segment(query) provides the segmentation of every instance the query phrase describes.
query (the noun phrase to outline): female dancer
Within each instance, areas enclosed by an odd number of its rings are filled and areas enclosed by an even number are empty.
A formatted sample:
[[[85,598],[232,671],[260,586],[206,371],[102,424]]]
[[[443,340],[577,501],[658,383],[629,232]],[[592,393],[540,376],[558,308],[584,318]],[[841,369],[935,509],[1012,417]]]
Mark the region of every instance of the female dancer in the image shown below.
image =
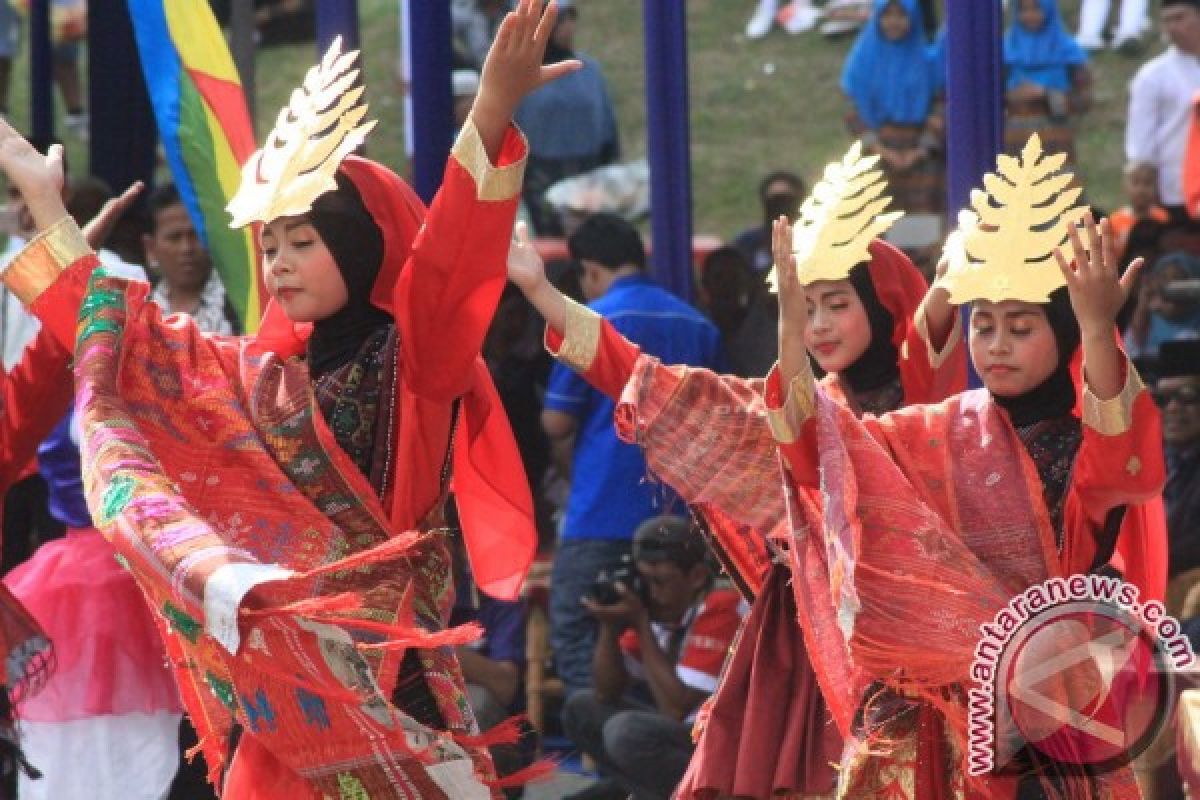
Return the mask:
[[[60,206],[61,152],[42,158],[12,128],[0,128],[0,165],[26,198],[41,234],[4,272],[7,283],[63,342],[73,343],[79,310],[78,387],[89,508],[134,572],[159,616],[184,699],[215,781],[223,774],[223,794],[237,798],[402,797],[487,797],[496,787],[485,748],[471,717],[453,647],[473,632],[444,629],[453,594],[441,512],[452,474],[468,547],[481,588],[503,597],[516,593],[534,549],[529,497],[512,438],[478,352],[504,283],[504,260],[519,192],[525,146],[510,117],[523,95],[578,64],[541,65],[556,6],[523,0],[503,22],[484,70],[480,94],[453,152],[441,190],[428,213],[406,184],[380,164],[349,156],[369,130],[351,55],[332,50],[296,92],[265,147],[247,165],[231,209],[237,225],[260,222],[265,276],[272,298],[256,338],[205,336],[179,316],[162,319],[139,286],[93,273],[96,259]]]

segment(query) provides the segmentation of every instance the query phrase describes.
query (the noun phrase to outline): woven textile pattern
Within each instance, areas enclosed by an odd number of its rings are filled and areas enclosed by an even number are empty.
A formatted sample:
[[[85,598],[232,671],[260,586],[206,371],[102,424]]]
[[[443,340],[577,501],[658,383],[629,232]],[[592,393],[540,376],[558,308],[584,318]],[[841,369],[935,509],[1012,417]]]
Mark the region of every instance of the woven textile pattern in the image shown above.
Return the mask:
[[[326,797],[402,798],[487,797],[488,791],[474,776],[491,777],[487,756],[421,725],[389,704],[405,641],[423,646],[418,652],[450,732],[467,735],[475,731],[451,649],[434,647],[450,599],[448,557],[437,535],[393,536],[379,500],[316,412],[304,363],[247,354],[240,340],[198,336],[184,323],[163,322],[138,286],[97,276],[81,312],[77,354],[78,400],[85,432],[84,469],[91,512],[132,569],[160,619],[190,715],[196,724],[212,778],[224,767],[228,735],[234,720]],[[243,645],[234,657],[203,632],[204,584],[218,566],[239,562],[283,565],[299,576],[257,587],[266,611],[242,629]],[[400,647],[360,647],[398,639]]]

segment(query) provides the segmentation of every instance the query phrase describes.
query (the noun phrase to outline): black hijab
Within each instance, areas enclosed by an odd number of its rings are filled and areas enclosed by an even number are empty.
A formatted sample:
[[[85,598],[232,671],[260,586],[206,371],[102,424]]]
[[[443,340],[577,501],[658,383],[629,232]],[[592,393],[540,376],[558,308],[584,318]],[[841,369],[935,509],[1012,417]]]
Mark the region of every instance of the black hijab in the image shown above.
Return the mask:
[[[854,393],[874,390],[899,379],[898,352],[892,340],[895,326],[895,317],[880,301],[870,276],[866,262],[857,264],[850,272],[848,279],[859,296],[869,321],[871,338],[868,347],[856,361],[839,373],[839,377],[845,380]]]
[[[1054,372],[1040,385],[1020,395],[1012,397],[993,396],[995,402],[1007,411],[1014,427],[1021,428],[1047,419],[1065,416],[1071,413],[1076,401],[1076,388],[1070,372],[1070,363],[1081,340],[1080,330],[1070,303],[1067,288],[1062,286],[1050,295],[1050,303],[1040,304],[1054,335],[1058,352],[1058,361]]]
[[[336,177],[338,188],[317,198],[308,217],[332,256],[347,287],[348,301],[342,309],[327,318],[315,322],[308,344],[308,360],[310,373],[315,379],[342,366],[352,359],[372,333],[392,322],[389,315],[371,303],[370,296],[381,266],[383,254],[383,234],[363,204],[361,196],[351,180],[339,173]]]

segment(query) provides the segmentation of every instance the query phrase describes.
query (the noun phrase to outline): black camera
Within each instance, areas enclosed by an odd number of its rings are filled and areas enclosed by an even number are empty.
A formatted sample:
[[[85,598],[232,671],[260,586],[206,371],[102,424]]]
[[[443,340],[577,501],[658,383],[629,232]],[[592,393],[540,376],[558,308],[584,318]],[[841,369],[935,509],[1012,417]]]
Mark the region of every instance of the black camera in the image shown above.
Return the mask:
[[[597,605],[606,606],[618,604],[622,598],[616,587],[620,583],[644,601],[646,596],[646,586],[631,555],[623,555],[618,565],[611,569],[602,570],[595,579],[586,596]]]

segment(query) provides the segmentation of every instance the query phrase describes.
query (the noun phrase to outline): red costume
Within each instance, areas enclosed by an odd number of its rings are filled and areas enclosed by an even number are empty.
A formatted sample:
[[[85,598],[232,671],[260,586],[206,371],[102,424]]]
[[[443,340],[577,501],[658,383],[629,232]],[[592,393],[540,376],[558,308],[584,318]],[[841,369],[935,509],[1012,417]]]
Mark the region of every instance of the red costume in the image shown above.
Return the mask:
[[[63,342],[73,342],[80,303],[78,362],[85,477],[93,516],[129,564],[156,610],[214,781],[229,766],[224,793],[242,800],[318,798],[324,795],[421,798],[486,797],[495,779],[467,705],[453,646],[474,632],[444,629],[452,594],[448,554],[439,532],[451,468],[474,572],[482,588],[498,596],[513,597],[534,552],[531,504],[512,437],[478,351],[504,283],[504,266],[526,148],[518,131],[509,129],[496,166],[489,165],[477,132],[468,124],[455,147],[442,188],[428,213],[401,179],[374,163],[350,158],[341,167],[384,237],[384,255],[372,299],[395,319],[327,383],[314,386],[303,358],[306,332],[269,305],[258,338],[203,336],[183,317],[162,318],[141,287],[114,278],[96,278],[84,301],[95,260],[68,219],[38,237],[3,276],[6,282]],[[243,730],[231,765],[226,748],[235,723]]]
[[[797,609],[788,586],[795,578],[781,554],[790,532],[761,380],[751,381],[680,366],[666,366],[642,353],[607,323],[580,306],[569,304],[565,338],[548,329],[547,348],[602,392],[619,400],[615,419],[620,436],[643,447],[650,470],[679,493],[706,521],[716,550],[730,575],[755,601],[711,705],[706,710],[696,751],[678,797],[739,797],[812,796],[829,794],[837,777],[832,767],[841,757],[841,736],[832,725],[797,624]],[[892,316],[891,340],[899,356],[898,392],[905,403],[936,401],[965,384],[965,357],[961,349],[937,357],[927,346],[917,311],[926,290],[924,279],[903,253],[880,240],[870,243],[869,277],[878,300]],[[850,387],[831,373],[821,383],[838,402],[857,410],[863,405]]]

